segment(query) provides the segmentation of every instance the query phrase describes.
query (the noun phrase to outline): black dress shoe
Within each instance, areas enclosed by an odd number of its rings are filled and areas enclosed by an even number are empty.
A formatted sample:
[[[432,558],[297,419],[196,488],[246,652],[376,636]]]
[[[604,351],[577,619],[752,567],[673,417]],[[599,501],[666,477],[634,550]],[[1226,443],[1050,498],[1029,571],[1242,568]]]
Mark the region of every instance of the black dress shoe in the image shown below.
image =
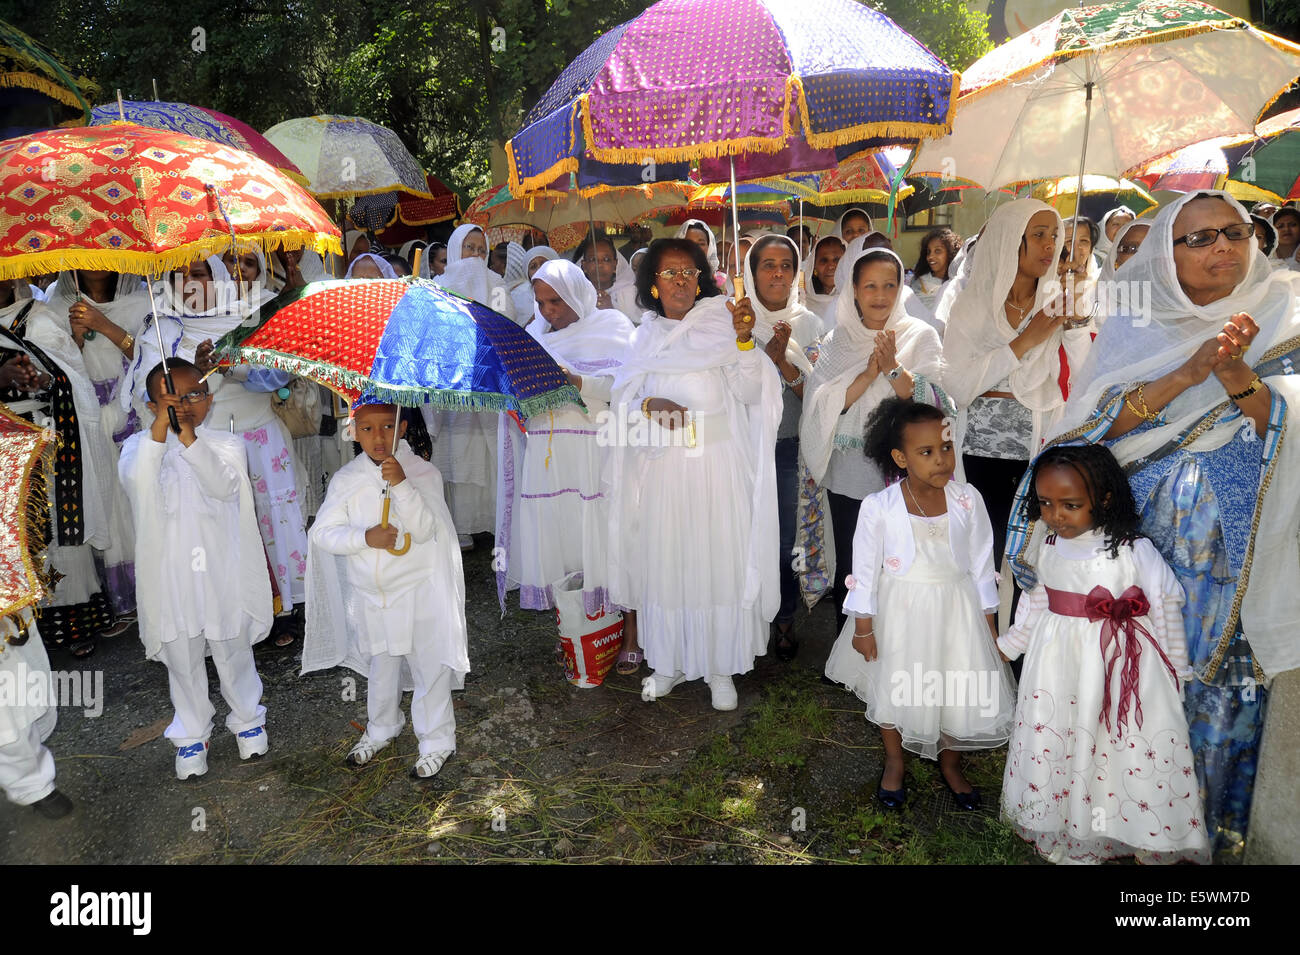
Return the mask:
[[[779,626],[774,624],[773,651],[778,660],[785,662],[791,661],[796,657],[799,646],[799,641],[795,636],[793,623],[783,632]]]
[[[883,788],[883,772],[882,774],[881,781],[876,790],[876,797],[882,804],[886,808],[890,810],[900,810],[904,805],[906,798],[906,786],[897,790],[887,790]]]
[[[46,818],[51,819],[59,819],[69,814],[73,808],[73,802],[59,790],[55,789],[45,797],[32,804],[34,810]]]
[[[946,780],[944,781],[955,802],[959,809],[966,811],[976,811],[982,808],[982,798],[978,790],[974,786],[970,792],[962,793],[956,792]]]

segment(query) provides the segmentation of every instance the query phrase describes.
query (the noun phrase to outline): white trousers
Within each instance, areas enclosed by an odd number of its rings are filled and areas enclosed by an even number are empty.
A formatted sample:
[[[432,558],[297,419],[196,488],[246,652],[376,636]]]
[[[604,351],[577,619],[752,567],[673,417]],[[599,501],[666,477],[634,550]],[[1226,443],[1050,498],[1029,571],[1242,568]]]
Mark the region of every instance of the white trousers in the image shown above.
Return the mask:
[[[455,671],[436,660],[435,655],[418,641],[413,652],[403,657],[383,653],[372,656],[370,664],[367,697],[368,726],[366,732],[373,739],[381,742],[397,737],[406,722],[400,708],[402,691],[401,678],[403,660],[409,665],[415,685],[411,703],[411,717],[421,756],[434,752],[455,750],[455,719],[451,695]]]
[[[19,805],[30,805],[51,794],[55,787],[55,765],[51,751],[42,744],[37,724],[33,723],[21,732],[18,739],[0,747],[0,787],[11,801]]]
[[[201,636],[177,639],[163,643],[160,657],[168,669],[170,695],[175,715],[164,735],[179,748],[208,740],[212,730],[215,709],[209,697],[205,652],[210,646],[222,697],[231,709],[225,724],[232,734],[266,724],[266,708],[259,703],[264,687],[256,670],[252,648],[243,638],[209,641]]]

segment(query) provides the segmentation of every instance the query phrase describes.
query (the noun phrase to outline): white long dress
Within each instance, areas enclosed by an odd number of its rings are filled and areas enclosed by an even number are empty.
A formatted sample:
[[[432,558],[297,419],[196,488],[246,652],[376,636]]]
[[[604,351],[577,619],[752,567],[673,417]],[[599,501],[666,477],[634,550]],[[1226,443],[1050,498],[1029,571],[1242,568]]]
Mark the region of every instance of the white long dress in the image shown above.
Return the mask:
[[[1093,862],[1144,852],[1154,861],[1210,861],[1203,812],[1178,681],[1190,674],[1180,608],[1184,601],[1182,587],[1148,539],[1120,547],[1117,559],[1108,558],[1100,530],[1069,540],[1048,536],[1037,557],[1038,585],[1021,599],[1015,625],[998,642],[1008,657],[1025,650],[1018,705],[1002,788],[1002,817],[1051,861]],[[1119,640],[1121,655],[1110,678],[1110,730],[1101,719],[1107,669],[1100,642],[1103,623],[1050,611],[1046,589],[1086,595],[1100,585],[1116,598],[1136,584],[1150,602],[1150,613],[1134,619],[1151,635]],[[1138,681],[1123,731],[1118,722],[1124,670],[1137,657]]]
[[[583,375],[582,397],[589,413],[571,405],[528,418],[526,442],[516,433],[505,434],[522,453],[508,455],[516,471],[506,479],[514,488],[509,507],[514,508],[514,524],[510,537],[510,586],[519,585],[522,609],[549,609],[555,606],[550,586],[575,570],[583,570],[583,597],[587,612],[594,614],[610,605],[606,580],[608,536],[607,502],[601,483],[605,452],[598,439],[598,416],[607,411],[612,377]],[[515,433],[519,428],[509,416],[501,416],[501,427]]]
[[[877,613],[873,616],[878,658],[868,663],[852,645],[856,619],[850,615],[833,648],[825,669],[827,677],[848,687],[867,704],[866,718],[876,725],[899,731],[905,749],[934,760],[942,749],[961,751],[998,747],[1009,738],[1015,703],[1015,691],[1006,664],[999,658],[972,576],[958,566],[951,551],[948,514],[925,518],[909,514],[916,554],[905,574],[879,574]]]
[[[710,424],[697,429],[697,448],[673,447],[641,449],[634,462],[641,523],[631,550],[641,552],[644,569],[641,594],[637,602],[639,638],[653,670],[665,674],[684,673],[688,680],[748,672],[767,646],[767,623],[758,602],[745,609],[742,599],[746,581],[745,561],[751,529],[752,468],[747,463],[743,436],[726,435],[725,393],[729,391],[739,403],[758,402],[760,368],[753,362],[740,362],[723,368],[676,375],[649,374],[643,387],[644,395],[667,398],[690,409]]]

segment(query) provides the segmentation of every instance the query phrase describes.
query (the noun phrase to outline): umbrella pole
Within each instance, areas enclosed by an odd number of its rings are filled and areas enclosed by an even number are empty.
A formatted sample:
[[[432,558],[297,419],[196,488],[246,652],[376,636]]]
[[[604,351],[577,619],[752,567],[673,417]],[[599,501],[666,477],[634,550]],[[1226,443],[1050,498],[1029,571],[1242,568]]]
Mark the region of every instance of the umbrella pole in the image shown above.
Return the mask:
[[[74,285],[76,292],[76,298],[78,302],[84,302],[84,297],[80,287],[78,270],[74,268],[72,271],[74,278]],[[92,330],[88,330],[84,333],[83,340],[92,340],[98,335]]]
[[[391,492],[391,485],[386,482],[384,488],[380,526],[386,528],[388,524],[390,510]],[[394,429],[394,439],[391,452],[394,457],[400,440],[400,426],[402,410],[401,406],[397,404]],[[403,545],[399,548],[387,548],[388,553],[398,556],[403,555],[409,550],[411,542],[409,532],[404,535]]]
[[[734,156],[729,157],[730,167],[733,230],[734,234],[733,246],[736,272],[734,278],[735,301],[739,302],[744,296],[744,280],[739,251],[739,235],[737,190],[734,163]]]
[[[1089,130],[1093,96],[1095,82],[1089,79],[1085,86],[1086,95],[1085,104],[1085,114],[1080,161],[1078,170],[1076,200],[1075,210],[1072,219],[1072,227],[1070,241],[1070,258],[1073,260],[1081,210],[1081,204],[1084,191],[1084,178]],[[1067,315],[1073,316],[1073,303],[1071,299],[1067,304]]]
[[[175,394],[175,387],[166,357],[166,349],[162,339],[159,318],[155,304],[152,285],[152,281],[145,281],[150,300],[150,307],[157,339],[165,384],[168,394]],[[175,433],[180,435],[180,428],[175,409],[169,406],[168,413],[170,426]]]

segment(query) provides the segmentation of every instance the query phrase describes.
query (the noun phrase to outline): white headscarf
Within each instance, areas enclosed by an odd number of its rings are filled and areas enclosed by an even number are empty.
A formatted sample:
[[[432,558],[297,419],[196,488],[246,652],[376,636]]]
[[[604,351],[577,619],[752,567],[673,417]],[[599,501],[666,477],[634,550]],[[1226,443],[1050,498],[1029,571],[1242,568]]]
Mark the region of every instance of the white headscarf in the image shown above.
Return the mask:
[[[540,258],[546,261],[555,260],[559,255],[554,249],[543,245],[526,250],[522,265],[522,279],[516,282],[510,289],[516,319],[522,321],[526,316],[530,321],[534,313],[535,298],[533,292],[532,283],[527,274],[529,268],[533,262]],[[509,276],[511,270],[508,264],[507,272]]]
[[[486,235],[482,228],[471,223],[464,223],[456,227],[447,241],[447,250],[448,266],[462,259],[463,255],[463,243],[470,233],[477,231],[483,234],[486,247]]]
[[[298,271],[306,283],[321,281],[331,278],[326,272],[323,260],[320,255],[311,249],[303,248],[301,253],[298,265]],[[287,280],[277,255],[273,255],[265,262],[269,266],[266,282],[267,287],[277,294],[284,289]]]
[[[831,234],[815,240],[809,258],[803,263],[804,279],[804,293],[805,303],[809,310],[818,315],[822,322],[823,332],[831,332],[835,323],[836,290],[820,294],[814,290],[813,280],[818,249],[822,243],[832,240],[844,246],[843,240],[836,234]]]
[[[1106,255],[1098,276],[1098,283],[1108,283],[1117,280],[1117,268],[1125,268],[1123,279],[1127,279],[1128,273],[1127,268],[1128,262],[1123,266],[1116,265],[1120,247],[1124,238],[1131,228],[1138,226],[1147,227],[1151,226],[1151,220],[1145,219],[1135,219],[1122,226],[1117,232],[1115,238]],[[1101,320],[1096,323],[1099,329],[1107,316],[1097,316]]]
[[[762,239],[754,243],[745,259],[745,285],[755,317],[754,337],[762,347],[772,338],[776,323],[785,322],[791,326],[791,334],[786,347],[786,358],[805,375],[811,374],[812,366],[804,350],[821,336],[821,322],[819,317],[798,302],[799,253],[794,241],[785,236],[775,235],[772,241],[780,241],[791,251],[795,267],[787,300],[781,310],[769,311],[757,295],[754,271],[757,264],[754,253]]]
[[[85,299],[108,319],[133,337],[138,336],[146,316],[150,309],[150,299],[140,276],[122,273],[117,276],[114,296],[109,302],[99,303]],[[82,356],[91,379],[97,382],[122,377],[122,350],[105,336],[100,335],[83,343]],[[80,299],[73,271],[60,272],[44,299],[52,312],[52,319],[60,330],[71,336],[69,309]],[[20,298],[29,293],[27,283],[19,281],[15,287],[15,294]],[[119,423],[115,418],[112,422],[116,427]]]
[[[1136,218],[1136,212],[1125,205],[1121,205],[1108,211],[1102,218],[1099,225],[1099,237],[1093,251],[1095,256],[1100,260],[1104,262],[1115,243],[1107,237],[1107,225],[1112,218],[1121,215],[1128,215]],[[1116,242],[1119,237],[1119,233],[1116,234]]]
[[[610,375],[621,364],[635,326],[623,313],[615,309],[597,309],[596,304],[597,292],[579,266],[567,260],[556,259],[545,262],[537,271],[532,281],[542,281],[552,288],[578,317],[577,321],[560,330],[553,329],[534,305],[535,316],[526,329],[559,364],[582,375]]]
[[[1034,300],[1025,313],[1026,320],[1045,307],[1061,288],[1054,271],[1065,239],[1060,217],[1050,205],[1035,199],[1023,198],[998,206],[984,227],[968,277],[952,303],[944,338],[944,387],[962,412],[975,398],[999,383],[988,379],[993,358],[1005,350],[1018,333],[1007,320],[1004,305],[1018,272],[1020,246],[1030,219],[1040,212],[1052,212],[1058,231],[1049,271],[1038,280]],[[1073,346],[1075,338],[1065,339],[1059,326],[1047,340],[1026,351],[1008,377],[1011,394],[1035,416],[1031,452],[1036,452],[1045,433],[1053,423],[1065,401],[1060,384],[1060,347],[1064,341]],[[958,429],[964,431],[964,414]]]
[[[416,239],[408,241],[401,246],[399,254],[407,261],[408,265],[414,265],[414,253],[418,245],[421,251],[421,259],[425,258],[425,251],[427,248],[427,243],[423,240]],[[415,274],[414,268],[412,273]]]
[[[835,233],[843,242],[843,221],[851,214],[859,214],[865,217],[867,221],[867,234],[870,234],[874,229],[873,220],[866,210],[860,207],[852,207],[841,214],[836,224]]]
[[[1204,343],[1212,339],[1233,314],[1248,311],[1260,330],[1242,359],[1253,367],[1269,352],[1300,347],[1300,275],[1287,271],[1273,271],[1252,237],[1246,274],[1230,295],[1202,307],[1192,303],[1179,282],[1173,255],[1173,225],[1182,207],[1204,193],[1189,193],[1160,210],[1138,252],[1123,267],[1123,277],[1149,288],[1150,318],[1117,312],[1105,324],[1088,361],[1081,370],[1059,431],[1073,431],[1093,416],[1110,389],[1127,390],[1177,369]],[[1272,481],[1262,482],[1252,563],[1241,605],[1241,623],[1256,658],[1268,677],[1300,666],[1300,642],[1295,639],[1295,621],[1300,618],[1300,591],[1295,582],[1300,528],[1300,440],[1284,431],[1271,467]],[[1214,376],[1180,394],[1163,409],[1166,423],[1121,437],[1110,448],[1123,466],[1143,459],[1184,433],[1217,406],[1224,405],[1230,412],[1183,447],[1202,452],[1225,445],[1240,429],[1254,427],[1237,416],[1218,379]],[[1267,377],[1264,383],[1286,401],[1288,420],[1300,404],[1300,387],[1293,375],[1280,374]],[[1251,221],[1248,212],[1226,192],[1208,191],[1229,204],[1244,223]]]
[[[185,302],[184,280],[178,271],[165,277],[154,297],[155,314],[146,318],[135,344],[135,355],[119,393],[119,402],[123,412],[130,412],[133,402],[144,402],[146,395],[145,386],[147,374],[161,359],[153,323],[157,320],[168,358],[179,357],[192,361],[198,345],[207,339],[215,342],[246,320],[256,311],[256,307],[239,298],[237,288],[220,256],[211,256],[205,260],[211,272],[215,304],[202,310],[193,308]]]
[[[1150,231],[1136,254],[1122,268],[1122,278],[1148,290],[1150,318],[1118,311],[1109,317],[1086,363],[1076,373],[1067,410],[1058,432],[1069,430],[1091,417],[1107,389],[1155,380],[1182,365],[1204,342],[1215,336],[1234,313],[1247,311],[1261,328],[1243,360],[1253,363],[1271,347],[1297,334],[1294,297],[1300,290],[1300,277],[1281,272],[1274,274],[1257,244],[1251,244],[1247,273],[1232,294],[1206,306],[1193,305],[1179,283],[1173,256],[1173,222],[1186,204],[1206,192],[1229,203],[1244,223],[1250,221],[1248,212],[1226,192],[1204,191],[1185,195],[1162,209],[1150,224]],[[1223,388],[1213,376],[1181,394],[1166,410],[1167,425],[1120,441],[1115,450],[1136,445],[1157,447],[1177,430],[1178,424],[1224,401]]]
[[[720,271],[718,255],[716,245],[716,239],[710,227],[701,219],[687,219],[678,229],[673,238],[688,239],[688,231],[693,227],[703,230],[709,236],[710,242],[706,250],[706,255],[710,268],[715,272]]]
[[[508,288],[513,290],[519,283],[529,281],[526,272],[528,258],[526,258],[527,252],[520,243],[509,240],[506,244],[506,265],[503,278]]]
[[[836,297],[836,327],[828,338],[824,339],[817,362],[805,388],[800,433],[800,452],[815,480],[822,481],[835,448],[862,450],[866,418],[880,403],[895,392],[885,374],[878,374],[858,400],[845,412],[844,401],[848,387],[869,361],[878,332],[865,326],[857,306],[852,277],[853,265],[866,255],[887,257],[898,265],[899,293],[882,331],[894,331],[897,361],[912,375],[922,375],[935,383],[940,373],[941,347],[938,335],[930,326],[906,314],[902,298],[904,265],[897,255],[889,249],[875,248],[862,252],[860,246],[847,269],[847,275]]]
[[[373,253],[363,253],[355,258],[349,266],[345,278],[352,278],[355,267],[364,260],[368,260],[374,263],[381,273],[381,277],[387,279],[394,279],[399,277],[391,264],[380,256]]]
[[[443,274],[431,280],[438,285],[495,310],[517,322],[519,318],[515,313],[513,302],[502,277],[487,267],[486,257],[463,257],[462,247],[467,236],[474,231],[484,232],[480,227],[466,223],[455,228],[447,243],[448,264]]]

